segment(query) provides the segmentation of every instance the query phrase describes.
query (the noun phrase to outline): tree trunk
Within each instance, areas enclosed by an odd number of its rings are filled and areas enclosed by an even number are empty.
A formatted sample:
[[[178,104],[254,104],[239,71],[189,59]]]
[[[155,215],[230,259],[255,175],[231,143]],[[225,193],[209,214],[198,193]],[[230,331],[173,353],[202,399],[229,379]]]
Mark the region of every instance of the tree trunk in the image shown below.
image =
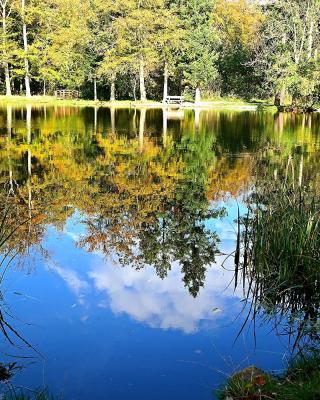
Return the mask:
[[[144,67],[144,59],[142,55],[140,58],[140,97],[141,101],[146,101],[146,93],[145,84]]]
[[[7,47],[7,41],[6,34],[7,36],[6,23],[6,4],[5,2],[2,6],[2,17],[3,37],[3,49],[6,53]],[[4,63],[5,75],[6,95],[7,96],[11,96],[11,89],[10,76],[9,65],[7,61]]]
[[[11,87],[10,77],[9,66],[7,62],[5,65],[5,76],[6,92],[6,96],[12,96]]]
[[[282,107],[280,106],[284,103],[286,95],[286,90],[284,86],[279,93],[278,91],[275,95],[274,104],[277,107]]]
[[[94,101],[96,102],[98,100],[97,93],[97,81],[95,76],[93,80],[94,92]]]
[[[31,97],[30,83],[29,72],[29,62],[27,57],[28,47],[27,33],[27,29],[25,21],[25,0],[22,0],[21,7],[22,11],[23,29],[23,40],[25,56],[24,55],[25,73],[25,83],[26,97]]]
[[[314,25],[314,21],[312,20],[311,19],[308,37],[308,59],[311,59],[312,55],[313,43],[313,37]]]
[[[43,96],[46,96],[46,82],[44,79],[43,84]]]
[[[166,99],[168,95],[168,66],[167,62],[165,62],[164,69],[164,79],[163,96],[163,101],[165,104]]]
[[[116,100],[115,89],[115,84],[116,76],[114,73],[111,78],[110,89],[110,101],[112,102]]]
[[[275,95],[274,102],[274,106],[279,107],[281,106],[281,93],[279,92],[278,91]]]
[[[136,101],[137,100],[136,95],[136,88],[137,84],[136,81],[136,77],[134,80],[133,87],[133,91],[134,101]]]
[[[298,103],[298,97],[296,93],[295,92],[292,96],[292,107],[295,108],[297,107]]]
[[[197,85],[195,93],[195,105],[199,105],[201,102],[201,94],[200,87],[201,86]]]

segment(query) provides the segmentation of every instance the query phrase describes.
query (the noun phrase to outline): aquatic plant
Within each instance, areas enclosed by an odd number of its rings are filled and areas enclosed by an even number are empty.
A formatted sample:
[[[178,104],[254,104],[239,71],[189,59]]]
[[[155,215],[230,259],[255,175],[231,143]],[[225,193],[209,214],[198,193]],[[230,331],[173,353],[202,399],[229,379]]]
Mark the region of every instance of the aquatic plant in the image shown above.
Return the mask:
[[[0,266],[1,270],[0,281],[0,286],[7,270],[19,252],[14,247],[9,244],[11,239],[15,236],[18,230],[29,221],[29,218],[21,221],[17,221],[12,218],[12,208],[13,206],[8,195],[4,203],[0,209]],[[8,322],[8,318],[12,318],[12,315],[7,310],[1,290],[0,291],[0,331],[8,342],[14,346],[14,339],[17,339],[28,347],[36,351],[32,345],[27,340],[22,337],[12,324]]]
[[[293,158],[289,158],[288,164],[282,171],[277,169],[277,176],[265,165],[257,169],[259,175],[256,180],[254,189],[248,200],[248,210],[247,215],[239,219],[237,250],[235,256],[235,282],[237,287],[241,278],[247,294],[247,304],[250,308],[246,322],[262,311],[265,318],[277,327],[281,326],[286,321],[284,328],[289,336],[295,336],[294,348],[303,338],[318,342],[319,336],[320,294],[320,197],[314,189],[312,176],[304,180],[302,175],[303,163],[298,165],[299,174],[294,173],[296,169]]]

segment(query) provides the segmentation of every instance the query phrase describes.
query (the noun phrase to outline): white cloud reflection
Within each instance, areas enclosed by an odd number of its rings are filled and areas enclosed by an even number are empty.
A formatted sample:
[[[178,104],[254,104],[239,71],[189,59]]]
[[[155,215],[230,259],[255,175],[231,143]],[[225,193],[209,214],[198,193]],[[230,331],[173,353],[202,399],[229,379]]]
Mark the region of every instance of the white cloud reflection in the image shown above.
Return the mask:
[[[166,278],[162,280],[156,274],[154,268],[147,266],[140,270],[129,267],[121,267],[110,258],[106,260],[102,254],[96,252],[90,254],[89,258],[78,264],[77,270],[69,265],[67,269],[55,265],[53,269],[67,284],[76,296],[80,304],[89,304],[96,300],[95,307],[110,308],[114,314],[125,314],[137,321],[155,328],[168,329],[179,329],[186,333],[192,333],[198,330],[203,326],[214,326],[221,320],[232,319],[239,311],[241,295],[241,290],[234,292],[234,287],[232,283],[233,275],[230,257],[226,266],[230,271],[221,268],[222,259],[218,259],[217,263],[208,268],[204,288],[200,288],[197,298],[192,297],[182,281],[182,274],[178,265],[173,265]],[[229,221],[219,221],[214,228],[223,238],[224,250],[228,254],[232,252],[234,244],[234,233],[232,227],[232,216]],[[79,237],[79,224],[76,222],[69,225],[69,229],[63,233],[75,243]],[[84,251],[80,248],[75,251]],[[94,293],[99,297],[90,295]]]
[[[55,263],[46,264],[52,272],[53,271],[60,276],[70,289],[76,296],[78,300],[79,304],[84,304],[85,292],[91,286],[86,280],[81,278],[78,273],[74,270],[69,268],[64,268],[60,266]]]
[[[120,267],[110,262],[96,262],[88,275],[93,280],[94,288],[105,294],[107,301],[101,304],[110,308],[116,314],[125,313],[135,320],[147,324],[152,327],[166,329],[179,329],[188,334],[197,331],[203,322],[216,320],[227,313],[230,314],[230,308],[234,307],[234,303],[238,303],[238,297],[234,292],[232,286],[228,287],[232,279],[233,273],[226,271],[215,265],[208,270],[205,288],[201,289],[197,298],[193,298],[183,284],[179,266],[174,266],[165,279],[159,278],[151,266],[138,271],[128,267]]]

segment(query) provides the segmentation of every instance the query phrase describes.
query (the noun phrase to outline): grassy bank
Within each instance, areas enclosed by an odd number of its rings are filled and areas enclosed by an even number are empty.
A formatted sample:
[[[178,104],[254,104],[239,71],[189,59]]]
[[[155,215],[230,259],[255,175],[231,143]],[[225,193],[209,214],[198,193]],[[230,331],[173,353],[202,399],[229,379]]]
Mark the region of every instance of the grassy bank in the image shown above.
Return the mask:
[[[0,96],[0,105],[14,105],[35,104],[53,106],[66,106],[89,107],[108,107],[112,106],[118,108],[139,107],[156,108],[160,108],[163,106],[162,102],[152,101],[154,100],[148,100],[144,102],[139,101],[121,100],[112,102],[106,101],[80,100],[60,100],[52,96],[33,96],[31,99],[24,96],[14,96],[8,97],[4,96]],[[239,99],[227,98],[212,98],[208,99],[204,99],[197,107],[207,109],[223,109],[254,110],[258,108],[265,107],[269,108],[268,104],[262,101],[247,101]],[[195,107],[194,103],[190,101],[186,101],[184,105],[185,108],[193,108]]]
[[[318,352],[305,357],[300,357],[294,360],[289,366],[286,372],[281,376],[274,375],[266,373],[254,367],[248,368],[232,376],[228,381],[225,388],[218,393],[218,398],[222,400],[258,400],[262,399],[279,400],[316,400],[320,398],[320,356]]]
[[[117,107],[121,107],[126,108],[131,106],[132,102],[127,100],[123,101],[108,102],[104,102],[89,100],[81,100],[83,99],[75,100],[60,100],[55,97],[51,96],[33,96],[30,98],[23,96],[14,96],[8,97],[4,96],[0,96],[0,105],[14,105],[35,104],[53,106],[67,106],[88,107],[103,106],[108,107],[112,106]]]

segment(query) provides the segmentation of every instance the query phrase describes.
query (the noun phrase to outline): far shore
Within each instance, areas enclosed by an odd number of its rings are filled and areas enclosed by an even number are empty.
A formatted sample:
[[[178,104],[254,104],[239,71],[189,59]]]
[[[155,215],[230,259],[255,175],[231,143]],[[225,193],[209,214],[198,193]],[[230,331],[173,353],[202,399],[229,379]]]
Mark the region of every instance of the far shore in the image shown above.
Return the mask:
[[[143,101],[119,100],[111,102],[112,101],[99,101],[78,99],[62,100],[52,96],[33,96],[30,98],[23,96],[13,96],[9,97],[5,96],[0,96],[0,105],[12,104],[10,105],[34,104],[54,106],[66,106],[89,107],[104,107],[108,108],[112,107],[117,108],[147,108],[154,109],[167,108],[167,106],[161,102],[151,100]],[[246,101],[238,99],[228,99],[220,98],[222,99],[204,100],[197,104],[187,101],[182,105],[181,109],[226,109],[244,111],[255,111],[259,108],[277,109],[267,102],[253,101]],[[169,108],[180,108],[170,104]]]

